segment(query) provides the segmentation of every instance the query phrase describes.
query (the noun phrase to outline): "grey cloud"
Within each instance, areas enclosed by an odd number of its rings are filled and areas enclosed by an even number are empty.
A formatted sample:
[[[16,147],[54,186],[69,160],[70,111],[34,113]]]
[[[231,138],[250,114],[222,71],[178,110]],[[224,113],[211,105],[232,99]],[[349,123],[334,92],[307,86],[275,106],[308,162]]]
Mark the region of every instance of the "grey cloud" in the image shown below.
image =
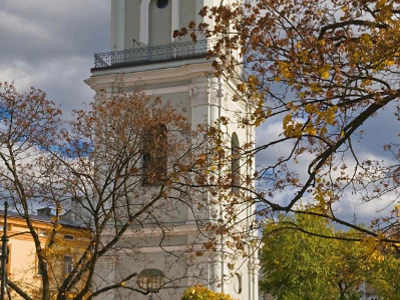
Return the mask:
[[[93,93],[82,81],[90,76],[90,69],[93,65],[93,53],[109,50],[110,0],[71,0],[67,1],[55,0],[4,0],[0,9],[0,25],[2,29],[0,33],[0,81],[8,81],[15,80],[18,90],[25,89],[32,85],[47,92],[48,98],[53,100],[57,103],[62,103],[62,107],[67,113],[74,108],[81,108],[83,102],[90,103]]]
[[[365,131],[361,139],[353,139],[353,143],[356,150],[365,153],[370,153],[382,155],[386,155],[383,151],[383,146],[392,142],[398,142],[399,126],[399,122],[394,114],[396,110],[394,102],[385,108],[385,110],[380,110],[375,117],[371,118],[365,122],[363,128]]]
[[[2,41],[1,54],[5,54],[9,58],[19,58],[30,59],[32,63],[40,63],[41,61],[68,55],[88,55],[97,51],[103,51],[108,49],[110,4],[105,0],[63,1],[51,1],[42,0],[38,1],[7,1],[6,5],[2,7],[0,14],[1,18],[0,24],[7,29],[0,32],[0,37]],[[33,2],[37,5],[26,5]]]

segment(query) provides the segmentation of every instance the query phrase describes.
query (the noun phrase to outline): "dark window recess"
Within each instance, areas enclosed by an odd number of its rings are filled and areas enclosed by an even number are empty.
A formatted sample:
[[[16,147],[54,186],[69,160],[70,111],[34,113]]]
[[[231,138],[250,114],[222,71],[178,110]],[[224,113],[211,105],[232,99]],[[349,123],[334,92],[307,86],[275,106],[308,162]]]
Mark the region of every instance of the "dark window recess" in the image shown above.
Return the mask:
[[[65,240],[74,240],[74,236],[69,234],[65,234],[64,237]]]
[[[142,156],[143,162],[143,184],[148,185],[153,185],[160,184],[166,179],[167,175],[167,158],[168,138],[168,134],[166,126],[162,124],[157,125],[153,126],[144,133],[143,140],[143,152]]]
[[[169,2],[169,0],[157,0],[157,7],[160,9],[166,8],[168,6]]]
[[[73,261],[73,257],[69,255],[65,255],[64,257],[64,261],[63,272],[64,276],[66,276],[70,273],[71,273],[74,267]]]
[[[240,163],[239,142],[236,133],[234,133],[232,137],[231,144],[231,175],[230,173],[231,179],[232,191],[235,195],[239,195],[240,189],[241,178],[240,169]]]
[[[37,263],[37,274],[38,276],[42,276],[42,273],[40,268],[39,267],[39,263]],[[48,265],[49,264],[45,263],[45,269],[48,270]]]
[[[234,287],[235,291],[237,294],[241,294],[242,292],[242,277],[239,273],[235,273],[235,280]]]
[[[10,247],[7,247],[7,251],[6,266],[6,273],[9,274],[10,272],[10,260],[11,254]],[[0,255],[2,255],[2,250],[0,247]],[[2,272],[2,270],[1,269],[2,269],[1,267],[0,269],[0,276]]]

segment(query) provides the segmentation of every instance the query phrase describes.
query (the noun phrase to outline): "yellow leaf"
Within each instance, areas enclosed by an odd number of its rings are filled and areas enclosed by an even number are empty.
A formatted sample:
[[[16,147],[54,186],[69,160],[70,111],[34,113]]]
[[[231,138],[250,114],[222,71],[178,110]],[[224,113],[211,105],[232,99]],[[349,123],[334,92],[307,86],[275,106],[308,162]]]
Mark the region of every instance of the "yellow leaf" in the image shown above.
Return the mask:
[[[328,71],[324,71],[321,75],[322,79],[328,79],[330,77],[330,73]]]
[[[371,38],[372,37],[368,34],[364,33],[361,35],[361,39],[364,43],[369,44],[371,44],[372,43]]]
[[[284,117],[283,122],[283,127],[286,127],[289,122],[291,121],[292,117],[292,116],[290,113]]]
[[[307,113],[313,113],[317,110],[316,109],[313,104],[306,104],[304,108]]]
[[[257,78],[253,75],[249,76],[249,80],[248,78],[249,83],[253,84],[257,84],[258,82]]]
[[[290,70],[290,65],[289,63],[285,61],[282,61],[278,63],[279,69],[283,77],[288,79],[292,78],[293,75]]]
[[[240,84],[238,86],[238,90],[243,93],[246,92],[247,87],[245,83]]]
[[[320,87],[318,83],[311,83],[310,86],[310,90],[313,92],[318,93],[322,91],[321,85]]]
[[[278,76],[275,76],[274,79],[275,82],[280,82],[281,80],[282,79]]]
[[[265,119],[264,117],[260,117],[256,119],[254,123],[255,128],[256,127],[259,127],[261,124],[262,123],[266,120]]]
[[[376,4],[376,8],[378,9],[382,9],[385,5],[386,4],[386,0],[379,0]]]
[[[305,130],[305,134],[306,133],[310,135],[315,135],[316,133],[316,128],[315,130],[314,126],[310,125],[312,126],[306,126]]]

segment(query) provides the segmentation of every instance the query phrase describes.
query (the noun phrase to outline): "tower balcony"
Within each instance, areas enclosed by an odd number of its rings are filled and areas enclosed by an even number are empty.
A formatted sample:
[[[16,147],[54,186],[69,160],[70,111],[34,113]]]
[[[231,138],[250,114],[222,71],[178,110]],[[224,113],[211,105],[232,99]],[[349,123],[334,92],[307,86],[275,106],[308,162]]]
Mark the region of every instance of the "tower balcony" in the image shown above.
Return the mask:
[[[143,65],[154,63],[188,59],[201,58],[206,58],[210,45],[210,41],[206,40],[200,40],[196,42],[191,41],[187,42],[173,43],[165,45],[141,47],[119,51],[114,51],[103,53],[98,53],[94,55],[94,68],[91,70],[126,67],[132,66]]]

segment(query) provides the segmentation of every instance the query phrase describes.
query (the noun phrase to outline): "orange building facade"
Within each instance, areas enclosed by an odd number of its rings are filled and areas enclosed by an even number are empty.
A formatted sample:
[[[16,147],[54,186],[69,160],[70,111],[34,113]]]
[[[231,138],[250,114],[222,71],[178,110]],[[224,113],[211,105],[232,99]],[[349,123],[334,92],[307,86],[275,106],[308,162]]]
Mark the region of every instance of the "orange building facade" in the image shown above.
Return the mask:
[[[34,241],[23,218],[19,216],[11,214],[7,219],[7,235],[9,236],[8,249],[7,277],[25,292],[34,299],[41,298],[42,275],[39,270]],[[51,253],[48,254],[48,274],[50,278],[50,289],[52,294],[56,295],[59,287],[68,274],[74,267],[81,255],[87,247],[90,239],[90,234],[88,230],[74,225],[68,222],[61,221],[61,227],[57,230],[55,247],[51,247]],[[37,216],[30,216],[35,228],[39,235],[42,247],[46,245],[50,233],[54,226],[51,222],[51,215],[41,215]],[[9,289],[13,299],[19,298],[13,290]],[[1,235],[3,230],[3,224],[1,221]],[[79,290],[79,283],[75,289]],[[85,278],[82,278],[83,285]]]

